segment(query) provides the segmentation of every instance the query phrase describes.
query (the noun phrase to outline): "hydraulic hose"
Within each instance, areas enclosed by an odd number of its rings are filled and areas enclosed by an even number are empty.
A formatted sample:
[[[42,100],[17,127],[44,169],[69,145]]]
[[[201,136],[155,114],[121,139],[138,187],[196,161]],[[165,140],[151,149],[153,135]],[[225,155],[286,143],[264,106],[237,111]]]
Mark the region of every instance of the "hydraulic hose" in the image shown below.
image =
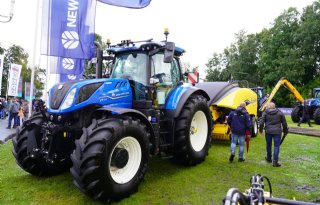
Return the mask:
[[[240,205],[244,205],[248,204],[246,202],[246,197],[242,192],[235,188],[230,188],[228,192],[226,198],[225,196],[225,200],[224,205],[238,205],[236,204],[240,203]]]

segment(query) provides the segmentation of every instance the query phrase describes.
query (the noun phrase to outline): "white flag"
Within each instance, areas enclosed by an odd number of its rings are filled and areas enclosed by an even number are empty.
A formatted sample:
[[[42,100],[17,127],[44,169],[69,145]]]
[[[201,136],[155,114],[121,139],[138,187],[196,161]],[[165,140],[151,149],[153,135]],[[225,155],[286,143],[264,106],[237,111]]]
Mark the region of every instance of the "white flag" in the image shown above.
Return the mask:
[[[8,96],[17,96],[18,94],[18,89],[20,77],[21,70],[22,66],[17,64],[11,64],[10,72],[9,75],[10,75],[8,83],[9,85],[8,92]]]
[[[0,55],[0,95],[1,95],[2,81],[3,68],[4,60],[4,55]]]

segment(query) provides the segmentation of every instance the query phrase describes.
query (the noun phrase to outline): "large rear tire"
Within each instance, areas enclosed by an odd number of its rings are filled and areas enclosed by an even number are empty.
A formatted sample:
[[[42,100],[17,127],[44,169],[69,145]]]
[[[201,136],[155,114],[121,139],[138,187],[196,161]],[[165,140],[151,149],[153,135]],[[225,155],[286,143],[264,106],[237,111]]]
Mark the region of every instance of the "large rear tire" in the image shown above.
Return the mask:
[[[320,124],[320,108],[317,108],[314,112],[313,117],[316,124]]]
[[[203,96],[199,95],[193,95],[188,99],[176,121],[175,133],[174,156],[175,160],[179,163],[186,165],[195,165],[203,161],[208,154],[208,150],[210,145],[211,139],[211,132],[212,126],[211,113],[207,104],[207,100]]]
[[[70,170],[74,179],[74,183],[82,192],[96,200],[111,201],[118,200],[128,196],[136,191],[146,172],[148,166],[149,152],[149,138],[150,134],[148,133],[145,125],[138,120],[127,117],[121,118],[111,118],[98,121],[94,119],[89,127],[83,129],[83,134],[80,139],[76,141],[76,148],[71,157],[73,165]]]
[[[71,162],[69,157],[59,160],[58,160],[53,163],[49,162],[45,159],[44,159],[42,155],[36,156],[32,156],[32,154],[28,152],[28,141],[31,140],[31,141],[35,140],[40,143],[43,136],[42,132],[41,127],[44,121],[42,115],[36,115],[31,118],[29,124],[17,129],[16,135],[12,139],[13,144],[13,148],[12,152],[15,158],[17,163],[21,168],[27,172],[33,175],[40,176],[50,176],[59,174],[67,170],[71,166]]]
[[[299,122],[302,115],[302,108],[298,106],[294,108],[293,109],[291,113],[291,118],[293,122],[297,123]]]
[[[251,125],[252,123],[251,128],[250,133],[251,131],[251,137],[256,137],[258,133],[258,123],[257,119],[253,116],[251,118]]]

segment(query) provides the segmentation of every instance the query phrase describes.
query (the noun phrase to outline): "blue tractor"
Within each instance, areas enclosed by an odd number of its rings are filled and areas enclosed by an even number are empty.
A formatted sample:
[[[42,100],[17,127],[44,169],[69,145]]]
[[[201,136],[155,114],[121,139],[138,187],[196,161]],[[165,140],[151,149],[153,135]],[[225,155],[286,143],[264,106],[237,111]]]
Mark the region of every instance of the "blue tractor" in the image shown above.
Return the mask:
[[[121,199],[136,191],[146,172],[150,156],[171,157],[176,163],[192,166],[204,161],[207,155],[211,140],[212,118],[209,106],[209,93],[213,88],[209,83],[201,88],[183,82],[183,77],[179,57],[186,51],[167,41],[160,42],[148,41],[136,43],[125,41],[107,49],[108,55],[113,57],[113,66],[109,77],[69,82],[56,84],[49,92],[49,99],[47,107],[40,103],[39,107],[40,111],[27,120],[13,139],[13,154],[18,165],[27,172],[37,176],[51,176],[70,169],[75,185],[85,194],[95,199],[107,201]]]
[[[307,99],[306,102],[309,107],[309,111],[311,118],[313,118],[315,123],[318,124],[320,124],[320,88],[314,88],[312,92],[310,92],[312,97],[311,99]],[[292,110],[291,117],[294,122],[299,122],[300,119],[302,115],[302,110],[303,102],[302,104],[296,107]]]

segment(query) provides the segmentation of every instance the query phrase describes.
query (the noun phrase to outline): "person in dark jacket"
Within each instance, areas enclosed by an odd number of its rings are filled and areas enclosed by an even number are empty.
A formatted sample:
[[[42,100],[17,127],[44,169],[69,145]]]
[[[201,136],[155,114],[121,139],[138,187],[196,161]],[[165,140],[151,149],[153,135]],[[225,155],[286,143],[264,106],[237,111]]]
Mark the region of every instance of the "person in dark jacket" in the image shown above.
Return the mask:
[[[281,134],[282,132],[286,135],[288,131],[288,128],[286,120],[284,114],[279,110],[275,108],[275,103],[271,102],[267,104],[267,108],[263,113],[261,119],[260,117],[259,126],[259,132],[262,133],[264,128],[265,130],[266,148],[266,154],[267,156],[265,157],[266,161],[270,163],[272,162],[272,157],[271,159],[272,153],[271,151],[272,147],[272,138],[274,142],[273,162],[273,166],[276,167],[280,167],[281,165],[278,161],[279,154],[280,150]]]
[[[230,125],[232,133],[231,136],[231,154],[229,160],[231,162],[233,161],[235,154],[235,149],[238,141],[239,139],[239,157],[238,161],[241,162],[245,161],[244,156],[243,158],[244,152],[244,147],[246,131],[250,130],[251,124],[250,117],[245,107],[246,107],[246,103],[242,102],[239,107],[237,107],[235,111],[230,112],[229,117],[228,115],[227,123]]]
[[[309,107],[307,102],[305,99],[304,103],[302,116],[300,120],[297,125],[297,126],[301,126],[300,125],[304,120],[307,121],[307,122],[310,128],[311,127],[312,127],[310,123],[310,118]]]
[[[20,104],[18,103],[16,98],[14,98],[11,103],[8,112],[9,110],[9,120],[7,129],[11,129],[11,124],[13,119],[14,121],[13,129],[14,128],[16,128],[18,124],[17,121],[17,116],[20,108]]]

